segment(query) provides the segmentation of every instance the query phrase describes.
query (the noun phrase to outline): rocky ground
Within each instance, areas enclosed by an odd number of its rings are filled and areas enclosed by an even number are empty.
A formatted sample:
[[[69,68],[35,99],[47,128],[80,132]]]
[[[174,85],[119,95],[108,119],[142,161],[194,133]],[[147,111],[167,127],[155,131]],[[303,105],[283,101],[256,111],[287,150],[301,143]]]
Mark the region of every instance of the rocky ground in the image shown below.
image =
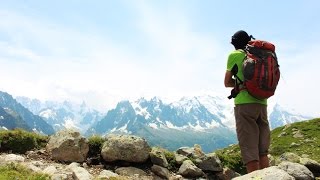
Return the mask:
[[[150,147],[144,138],[128,135],[109,135],[106,137],[101,150],[96,156],[88,156],[89,147],[86,139],[80,136],[79,132],[67,131],[63,131],[51,136],[46,148],[38,150],[28,151],[23,154],[0,153],[0,166],[10,163],[16,163],[22,165],[34,172],[49,174],[52,180],[66,180],[70,179],[81,180],[101,179],[124,180],[156,180],[167,179],[172,180],[195,179],[227,180],[232,179],[241,180],[254,179],[275,180],[279,179],[284,180],[292,180],[296,179],[307,180],[313,180],[320,176],[320,164],[308,157],[301,157],[292,153],[285,153],[277,161],[271,161],[271,167],[242,176],[223,166],[220,160],[215,153],[206,154],[202,151],[200,146],[188,147],[183,147],[173,152],[169,152],[159,147]]]

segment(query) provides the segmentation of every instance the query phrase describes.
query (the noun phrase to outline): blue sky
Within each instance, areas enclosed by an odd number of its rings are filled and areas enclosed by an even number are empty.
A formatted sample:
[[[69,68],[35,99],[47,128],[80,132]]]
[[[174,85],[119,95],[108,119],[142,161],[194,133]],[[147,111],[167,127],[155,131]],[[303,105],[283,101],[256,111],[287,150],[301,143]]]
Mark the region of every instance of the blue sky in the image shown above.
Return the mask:
[[[199,95],[206,92],[215,92],[227,97],[229,91],[223,84],[227,55],[233,48],[230,43],[230,37],[235,31],[243,29],[258,39],[268,40],[276,45],[282,76],[277,93],[271,100],[300,112],[320,116],[318,105],[320,98],[316,94],[320,89],[318,72],[320,61],[317,57],[320,50],[320,22],[320,4],[317,0],[301,1],[256,1],[252,0],[234,1],[190,0],[126,0],[90,1],[72,0],[38,1],[34,0],[22,1],[1,1],[0,12],[0,90],[5,91],[15,96],[26,96],[40,99],[85,101],[90,105],[98,107],[106,107],[120,99],[156,96],[177,99],[184,95]]]

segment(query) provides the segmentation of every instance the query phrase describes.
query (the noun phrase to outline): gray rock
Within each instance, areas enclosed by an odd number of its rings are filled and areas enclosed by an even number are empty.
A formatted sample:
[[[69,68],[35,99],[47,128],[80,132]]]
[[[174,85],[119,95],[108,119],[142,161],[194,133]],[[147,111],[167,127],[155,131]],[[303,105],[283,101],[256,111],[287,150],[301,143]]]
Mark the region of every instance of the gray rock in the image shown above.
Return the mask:
[[[301,164],[305,166],[316,176],[320,176],[320,163],[317,162],[317,161],[307,158],[300,158],[300,164]]]
[[[241,176],[240,174],[228,168],[224,168],[222,172],[216,173],[216,177],[217,176],[219,180],[229,180],[233,178]]]
[[[119,160],[124,160],[122,161],[141,163],[146,161],[149,157],[149,154],[151,150],[150,146],[148,144],[145,139],[136,136],[128,135],[107,135],[106,140],[103,145],[101,152],[101,154],[104,160],[108,162],[111,162]]]
[[[156,174],[156,175],[166,179],[169,179],[170,175],[170,173],[168,169],[157,165],[153,165],[151,168],[151,171]]]
[[[150,158],[152,163],[156,165],[158,165],[164,167],[168,167],[168,162],[162,149],[155,147],[153,147],[150,153]]]
[[[77,167],[80,167],[80,164],[75,162],[72,163],[67,166],[66,167],[67,171],[69,169],[70,170]]]
[[[15,162],[24,162],[25,160],[26,159],[22,156],[13,154],[9,154],[5,155],[3,159],[4,161],[4,162],[8,163]]]
[[[293,153],[287,152],[285,153],[283,153],[279,158],[280,161],[288,161],[297,163],[299,162],[301,157]]]
[[[50,176],[56,173],[57,171],[56,167],[54,166],[49,166],[45,168],[42,172],[43,173],[50,175]]]
[[[291,162],[283,162],[278,165],[279,168],[285,171],[292,176],[297,180],[313,180],[314,178],[314,177],[311,171],[306,167],[300,164]]]
[[[204,156],[205,154],[201,149],[200,145],[196,145],[193,147],[182,147],[180,148],[176,151],[177,153],[185,156],[194,158],[194,159]]]
[[[183,162],[184,161],[188,159],[189,158],[181,154],[179,154],[175,152],[174,154],[175,156],[176,163],[179,165],[181,165]]]
[[[223,166],[222,168],[221,162],[217,155],[215,153],[211,153],[202,156],[197,159],[196,160],[196,164],[201,170],[206,171],[220,172],[223,171]]]
[[[147,176],[147,173],[142,170],[138,168],[132,167],[120,167],[122,168],[118,168],[114,171],[118,174],[124,176],[133,176],[135,175],[140,177],[141,176]]]
[[[52,159],[65,162],[81,162],[85,161],[89,150],[89,146],[87,141],[84,137],[80,136],[80,133],[72,130],[63,130],[51,136],[48,143],[46,147],[47,151],[51,153]]]
[[[72,173],[73,173],[72,175],[75,180],[88,180],[93,179],[93,176],[85,169],[81,167],[74,167],[76,168],[72,168]]]
[[[180,167],[178,172],[180,172],[178,173],[185,177],[192,177],[190,178],[198,177],[202,176],[204,174],[200,168],[199,168],[195,165],[194,164],[191,160],[187,160],[183,162],[183,163]]]
[[[274,166],[260,170],[258,170],[242,176],[234,178],[233,180],[247,180],[251,179],[268,180],[295,180],[295,178],[290,175],[285,171],[275,166]]]
[[[98,177],[98,178],[107,179],[112,178],[110,177],[115,177],[119,176],[119,175],[109,170],[104,170],[102,171],[101,171]]]
[[[54,174],[51,176],[51,180],[67,180],[68,179],[68,175],[66,174],[61,174],[63,173],[59,174]]]

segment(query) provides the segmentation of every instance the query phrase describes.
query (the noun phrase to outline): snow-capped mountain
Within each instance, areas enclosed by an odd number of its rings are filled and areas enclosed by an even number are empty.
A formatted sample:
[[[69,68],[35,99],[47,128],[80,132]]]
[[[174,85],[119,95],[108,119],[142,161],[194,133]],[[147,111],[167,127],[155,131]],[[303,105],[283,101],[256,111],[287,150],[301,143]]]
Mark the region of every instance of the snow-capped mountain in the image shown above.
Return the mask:
[[[39,115],[57,130],[64,128],[76,128],[83,134],[87,136],[94,134],[122,133],[132,134],[144,137],[153,145],[158,145],[170,149],[176,149],[182,146],[192,146],[195,144],[200,144],[204,151],[208,152],[218,148],[224,147],[233,143],[237,143],[235,131],[235,123],[233,111],[233,101],[221,96],[203,95],[202,96],[184,97],[177,101],[164,103],[160,98],[156,97],[148,99],[143,98],[133,101],[126,100],[119,102],[115,108],[103,113],[97,111],[89,108],[85,103],[79,105],[65,101],[61,103],[50,101],[42,102],[38,100],[21,97],[17,97],[17,100],[35,114]],[[268,110],[270,125],[272,129],[289,123],[311,119],[312,117],[302,115],[294,112],[275,103],[269,103]]]
[[[0,117],[1,123],[0,123],[2,128],[4,129],[23,128],[27,130],[31,130],[37,132],[50,135],[54,133],[54,129],[45,121],[39,116],[36,115],[31,112],[14,99],[11,95],[5,92],[0,91],[0,106],[2,109]]]
[[[231,112],[228,106],[224,106],[220,104],[221,99],[217,97],[184,97],[179,101],[171,103],[165,103],[159,98],[155,97],[149,100],[142,98],[132,102],[126,101],[119,102],[115,109],[108,111],[107,115],[103,118],[94,126],[88,130],[87,135],[94,134],[121,133],[126,133],[133,134],[145,137],[151,145],[158,145],[170,149],[176,149],[182,146],[192,146],[195,144],[199,144],[202,146],[203,150],[208,152],[214,149],[220,148],[236,142],[235,132],[223,123],[230,114],[226,115],[222,112]]]
[[[35,99],[30,99],[26,97],[17,97],[16,100],[35,114],[38,115],[48,122],[56,131],[66,128],[78,129],[82,134],[98,120],[102,118],[103,114],[95,110],[88,107],[84,102],[81,104],[77,104],[66,101],[62,102],[63,103],[51,101],[40,102],[42,101]]]
[[[269,110],[270,111],[269,116],[270,126],[272,129],[288,124],[301,121],[312,119],[313,117],[305,115],[303,115],[292,110],[287,108],[285,108],[276,103],[275,105],[270,107]]]
[[[127,101],[119,102],[115,108],[111,110],[99,121],[87,131],[87,135],[95,134],[120,133],[126,133],[133,134],[145,137],[152,145],[160,145],[169,149],[176,149],[180,146],[192,146],[195,144],[200,144],[204,151],[210,151],[237,142],[235,132],[235,124],[233,112],[233,101],[217,96],[204,95],[206,96],[184,97],[178,101],[169,103],[165,103],[159,98],[155,97],[148,100],[143,98],[131,102]],[[310,119],[311,117],[299,115],[289,111],[277,104],[273,105],[268,106],[269,114],[270,127],[274,128],[289,123]]]

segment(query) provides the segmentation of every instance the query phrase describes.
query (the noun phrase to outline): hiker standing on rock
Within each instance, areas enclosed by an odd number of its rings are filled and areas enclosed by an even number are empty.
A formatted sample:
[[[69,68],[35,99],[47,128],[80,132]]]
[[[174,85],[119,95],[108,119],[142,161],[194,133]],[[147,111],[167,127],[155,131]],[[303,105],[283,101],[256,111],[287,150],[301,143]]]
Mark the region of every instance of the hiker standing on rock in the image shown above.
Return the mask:
[[[270,144],[270,131],[267,113],[267,99],[258,99],[249,94],[245,87],[240,82],[238,85],[237,81],[244,81],[243,68],[243,62],[246,56],[245,48],[252,37],[248,35],[245,31],[241,30],[232,35],[231,43],[236,49],[229,54],[227,64],[227,69],[224,81],[225,87],[229,87],[233,88],[231,97],[235,97],[234,102],[235,104],[234,111],[236,123],[236,130],[243,162],[246,166],[247,172],[249,173],[256,170],[265,168],[269,166],[268,151]],[[236,65],[238,69],[235,73],[233,69]],[[235,74],[239,79],[232,79]]]

